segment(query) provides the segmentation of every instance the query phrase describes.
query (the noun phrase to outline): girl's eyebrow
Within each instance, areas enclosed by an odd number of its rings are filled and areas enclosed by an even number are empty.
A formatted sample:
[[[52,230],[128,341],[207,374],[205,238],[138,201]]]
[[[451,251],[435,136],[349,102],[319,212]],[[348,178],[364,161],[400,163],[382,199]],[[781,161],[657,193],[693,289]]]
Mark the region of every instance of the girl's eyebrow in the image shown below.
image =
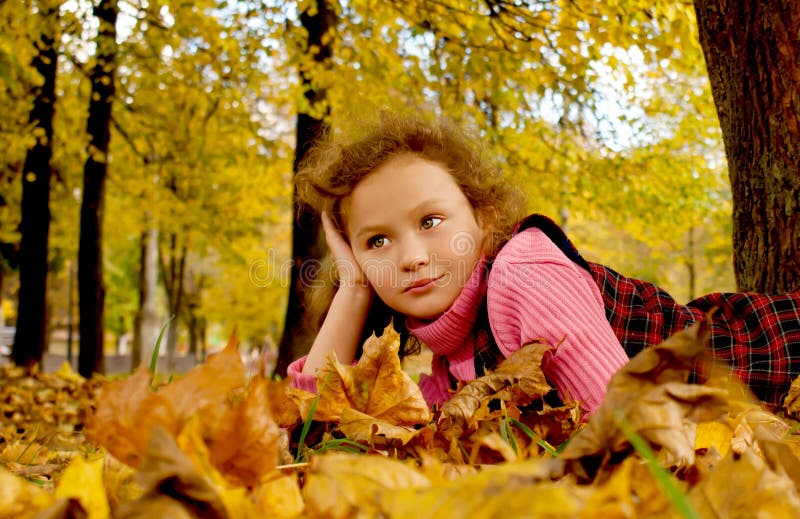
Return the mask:
[[[356,239],[358,239],[365,235],[369,235],[378,233],[383,230],[381,226],[366,226],[368,227],[363,227],[359,229],[354,235]]]

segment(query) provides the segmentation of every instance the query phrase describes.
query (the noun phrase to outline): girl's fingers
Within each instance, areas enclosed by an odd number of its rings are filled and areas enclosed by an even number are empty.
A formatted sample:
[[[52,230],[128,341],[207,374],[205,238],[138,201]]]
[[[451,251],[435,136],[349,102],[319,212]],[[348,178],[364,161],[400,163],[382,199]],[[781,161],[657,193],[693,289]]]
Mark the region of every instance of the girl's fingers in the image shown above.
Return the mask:
[[[322,223],[327,243],[331,251],[335,258],[352,258],[352,250],[340,232],[336,228],[330,216],[327,212],[322,212]]]

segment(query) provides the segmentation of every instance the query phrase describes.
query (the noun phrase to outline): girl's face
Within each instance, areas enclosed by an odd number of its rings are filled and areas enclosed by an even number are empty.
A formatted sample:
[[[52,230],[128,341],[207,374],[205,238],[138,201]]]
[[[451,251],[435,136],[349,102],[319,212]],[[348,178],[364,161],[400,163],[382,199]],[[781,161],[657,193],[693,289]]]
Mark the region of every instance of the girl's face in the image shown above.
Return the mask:
[[[463,288],[481,257],[484,235],[469,202],[450,174],[440,165],[406,153],[391,159],[358,183],[350,196],[344,200],[345,227],[355,258],[377,295],[391,308],[403,314],[422,319],[433,319],[450,307]]]

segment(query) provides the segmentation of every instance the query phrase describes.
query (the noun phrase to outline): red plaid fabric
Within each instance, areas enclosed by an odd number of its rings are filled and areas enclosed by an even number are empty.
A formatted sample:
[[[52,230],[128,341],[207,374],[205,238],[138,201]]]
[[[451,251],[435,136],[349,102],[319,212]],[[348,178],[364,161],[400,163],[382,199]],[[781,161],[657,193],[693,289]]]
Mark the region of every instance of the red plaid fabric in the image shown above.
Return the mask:
[[[569,258],[588,270],[600,288],[608,320],[629,357],[633,356],[647,346],[657,344],[673,334],[711,314],[711,335],[708,348],[713,359],[723,361],[730,366],[736,376],[750,387],[759,399],[772,404],[780,404],[788,391],[790,384],[800,373],[800,290],[789,294],[771,295],[748,293],[713,293],[694,300],[685,305],[678,304],[666,291],[648,282],[624,276],[605,266],[585,261],[557,224],[543,215],[531,215],[520,223],[516,232],[535,226],[541,229]],[[482,338],[482,351],[475,351],[476,373],[481,374],[486,369],[493,369],[502,357],[491,339]]]

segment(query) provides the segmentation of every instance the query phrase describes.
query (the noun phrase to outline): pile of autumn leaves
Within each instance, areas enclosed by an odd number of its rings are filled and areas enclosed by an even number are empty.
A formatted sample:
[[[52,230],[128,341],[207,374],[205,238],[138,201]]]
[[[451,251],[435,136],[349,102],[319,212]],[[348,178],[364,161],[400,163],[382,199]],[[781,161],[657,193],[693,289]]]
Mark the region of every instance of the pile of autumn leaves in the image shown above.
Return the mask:
[[[530,344],[505,361],[496,371],[465,386],[442,408],[431,414],[416,384],[402,370],[397,356],[398,336],[391,330],[366,342],[360,362],[348,367],[331,360],[318,374],[319,397],[257,375],[248,377],[233,340],[226,349],[178,380],[159,386],[145,368],[122,380],[104,382],[86,426],[87,442],[55,450],[37,462],[29,447],[42,444],[28,428],[26,438],[8,439],[13,433],[2,428],[5,441],[0,447],[0,517],[202,517],[213,518],[266,517],[703,517],[800,516],[800,444],[791,420],[767,411],[724,371],[709,367],[706,384],[687,384],[688,371],[702,357],[705,329],[701,323],[640,354],[612,379],[604,405],[584,424],[577,405],[556,403],[539,366],[549,345]],[[782,415],[798,413],[797,390],[794,386]],[[5,421],[14,411],[5,399]],[[59,470],[53,452],[66,459]],[[50,472],[34,469],[49,462]],[[66,371],[61,378],[78,380]]]

